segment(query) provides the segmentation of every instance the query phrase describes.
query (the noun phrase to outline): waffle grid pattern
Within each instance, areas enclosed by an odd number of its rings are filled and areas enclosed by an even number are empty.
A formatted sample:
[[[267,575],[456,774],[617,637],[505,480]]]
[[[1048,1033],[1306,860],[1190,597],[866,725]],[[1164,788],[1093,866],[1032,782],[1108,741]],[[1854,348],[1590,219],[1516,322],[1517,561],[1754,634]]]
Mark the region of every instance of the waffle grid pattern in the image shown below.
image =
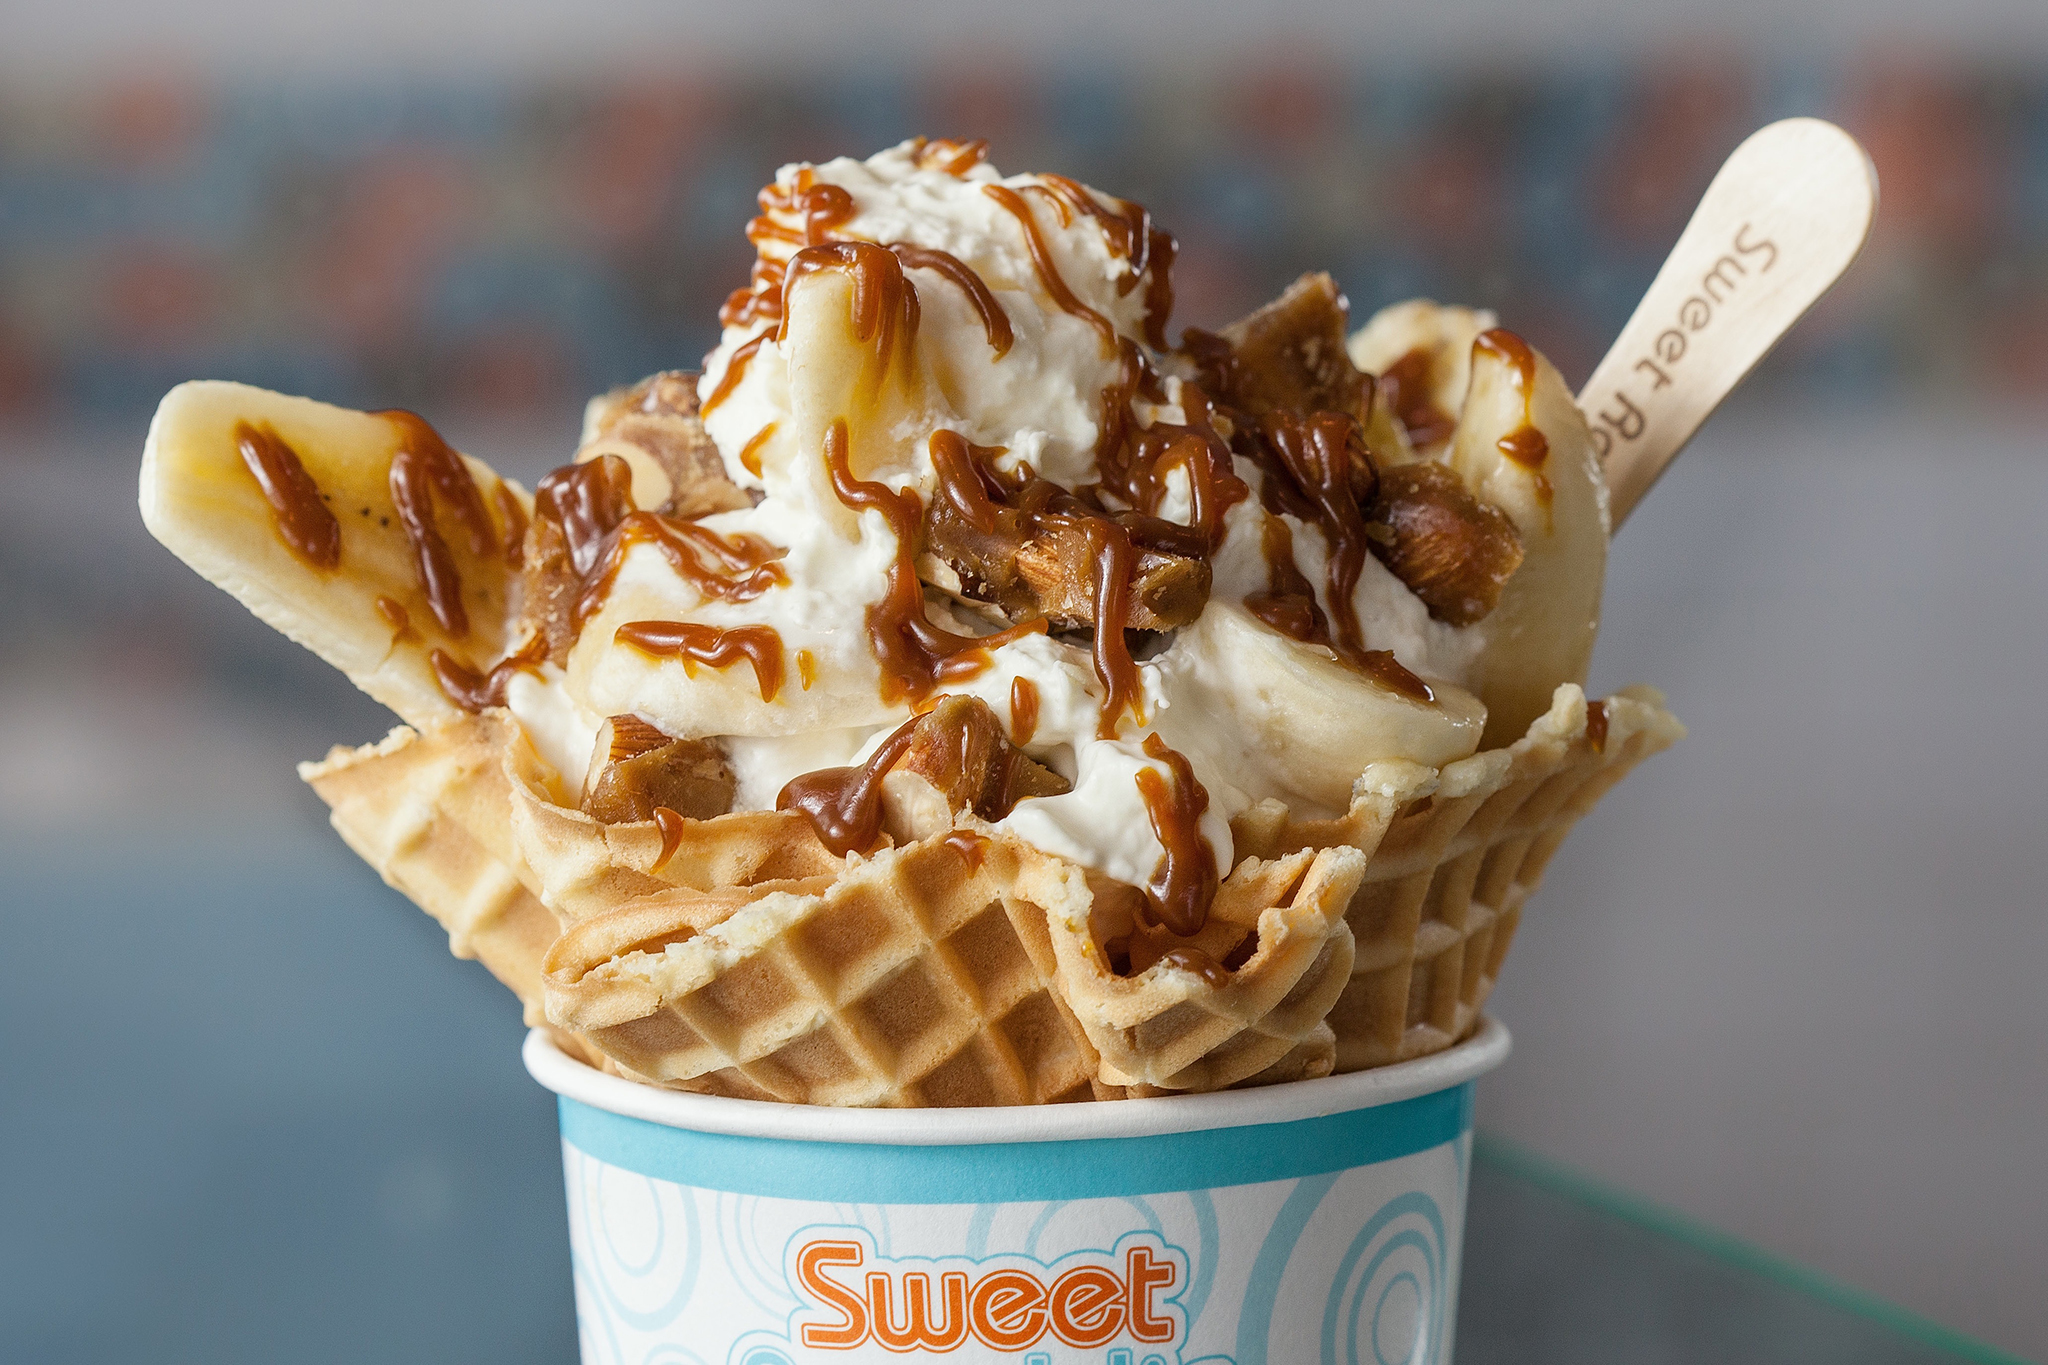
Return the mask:
[[[635,1078],[711,1093],[815,1104],[929,1106],[1038,1103],[1258,1083],[1382,1065],[1446,1048],[1470,1031],[1495,982],[1527,899],[1569,828],[1636,764],[1684,733],[1652,693],[1624,694],[1603,703],[1604,744],[1589,740],[1585,699],[1568,687],[1522,741],[1436,771],[1396,764],[1343,821],[1265,829],[1259,842],[1317,852],[1298,888],[1286,856],[1228,917],[1261,926],[1262,950],[1222,989],[1103,976],[1088,926],[1090,900],[1080,873],[1011,840],[934,835],[821,878],[697,889],[669,884],[563,926],[505,817],[519,787],[516,750],[494,717],[467,717],[304,766],[303,774],[332,806],[335,828],[384,878],[442,922],[458,955],[479,957],[539,1017],[580,1033]]]
[[[973,869],[955,848],[937,840],[874,858],[821,895],[762,902],[759,911],[783,917],[763,938],[736,952],[721,949],[718,969],[661,986],[659,1006],[639,1019],[587,1031],[626,1067],[655,1080],[716,1093],[804,1103],[929,1106],[1041,1103],[1088,1097],[1096,1060],[1052,992],[1043,908],[1000,892],[1009,860],[991,852],[985,866]],[[630,954],[604,964],[575,962],[580,933],[572,930],[549,958],[557,1021],[576,1027],[584,986],[618,973],[665,979],[667,962],[650,954]]]
[[[519,878],[503,846],[503,788],[492,776],[498,771],[496,745],[479,720],[465,717],[420,734],[403,727],[381,744],[353,751],[337,747],[323,763],[302,765],[302,775],[331,806],[330,822],[345,842],[391,885],[436,919],[447,932],[454,956],[479,960],[520,998],[528,1025],[544,1023],[540,962],[561,929],[556,917]]]
[[[1599,748],[1587,739],[1584,706],[1553,712],[1511,749],[1509,766],[1453,800],[1433,795],[1414,802],[1396,819],[1371,861],[1347,915],[1358,944],[1352,977],[1328,1017],[1337,1037],[1336,1069],[1342,1073],[1404,1060],[1446,1049],[1471,1031],[1495,983],[1528,897],[1536,888],[1549,859],[1575,822],[1639,761],[1673,743],[1681,732],[1676,721],[1656,705],[1624,696],[1607,701],[1608,734]]]

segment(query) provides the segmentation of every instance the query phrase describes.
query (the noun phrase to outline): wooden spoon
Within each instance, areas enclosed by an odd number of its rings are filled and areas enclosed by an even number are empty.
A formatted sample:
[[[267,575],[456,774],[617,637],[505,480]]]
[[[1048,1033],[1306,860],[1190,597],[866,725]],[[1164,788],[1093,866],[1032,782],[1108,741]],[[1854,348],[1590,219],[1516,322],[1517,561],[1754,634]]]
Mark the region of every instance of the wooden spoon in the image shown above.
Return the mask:
[[[1793,118],[1771,124],[1748,137],[1722,166],[1639,306],[1577,399],[1602,457],[1611,500],[1611,525],[1616,529],[1713,411],[1845,271],[1867,241],[1879,196],[1875,169],[1861,146],[1839,127],[1814,118]]]

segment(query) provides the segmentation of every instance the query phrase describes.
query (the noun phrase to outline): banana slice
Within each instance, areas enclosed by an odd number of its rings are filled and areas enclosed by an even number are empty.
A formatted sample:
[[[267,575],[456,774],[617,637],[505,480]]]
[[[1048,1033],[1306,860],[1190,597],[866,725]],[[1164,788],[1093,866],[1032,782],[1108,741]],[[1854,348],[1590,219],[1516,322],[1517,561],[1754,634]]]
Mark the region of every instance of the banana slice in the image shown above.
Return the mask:
[[[1422,703],[1384,687],[1338,661],[1327,649],[1290,640],[1235,604],[1213,599],[1197,621],[1181,630],[1159,663],[1166,704],[1155,719],[1156,728],[1171,747],[1206,758],[1211,771],[1259,777],[1272,788],[1334,813],[1346,809],[1356,777],[1375,761],[1400,759],[1438,767],[1475,752],[1486,724],[1486,710],[1475,695],[1453,684],[1429,680],[1436,700]],[[1260,783],[1239,781],[1248,790]]]
[[[939,424],[923,399],[929,390],[917,326],[920,307],[894,255],[865,243],[841,244],[845,261],[798,276],[787,288],[785,336],[794,437],[793,467],[786,476],[797,482],[816,481],[824,490],[820,500],[845,525],[853,516],[830,490],[824,456],[831,442],[840,442],[849,475],[862,480],[886,479],[913,469],[921,442],[905,438]],[[764,459],[763,468],[771,492],[776,489],[776,469]]]
[[[1609,533],[1607,493],[1588,428],[1570,392],[1555,368],[1509,332],[1481,333],[1469,348],[1469,384],[1447,461],[1477,497],[1507,513],[1521,535],[1524,556],[1493,612],[1475,626],[1486,642],[1464,678],[1487,706],[1486,746],[1511,744],[1548,708],[1557,685],[1584,682],[1597,630]]]
[[[459,712],[439,684],[428,656],[435,649],[481,671],[506,653],[519,533],[530,511],[530,496],[477,460],[457,456],[480,501],[469,504],[452,465],[439,465],[441,483],[408,503],[443,547],[439,594],[423,589],[419,559],[394,499],[392,465],[403,447],[412,468],[438,439],[417,417],[357,412],[236,383],[184,383],[166,395],[151,424],[140,475],[140,512],[153,535],[205,578],[229,592],[264,621],[322,657],[416,728]]]
[[[1469,379],[1471,347],[1475,337],[1498,324],[1492,312],[1437,304],[1432,300],[1418,299],[1391,305],[1379,311],[1349,340],[1347,349],[1356,368],[1379,377],[1382,398],[1394,400],[1395,415],[1404,419],[1417,451],[1428,456],[1442,452],[1452,421],[1464,406]],[[1376,456],[1389,454],[1376,442],[1372,447]]]

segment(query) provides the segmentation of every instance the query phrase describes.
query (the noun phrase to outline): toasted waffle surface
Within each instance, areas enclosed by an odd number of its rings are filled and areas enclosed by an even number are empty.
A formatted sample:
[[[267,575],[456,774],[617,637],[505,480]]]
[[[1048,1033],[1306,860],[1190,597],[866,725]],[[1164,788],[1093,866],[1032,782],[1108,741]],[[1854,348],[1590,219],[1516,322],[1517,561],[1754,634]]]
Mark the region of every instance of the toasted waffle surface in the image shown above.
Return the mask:
[[[526,884],[507,817],[509,796],[504,775],[507,750],[526,747],[516,724],[500,713],[480,716],[457,715],[417,731],[401,726],[380,743],[351,750],[337,746],[323,762],[303,764],[299,773],[331,807],[331,822],[347,844],[385,879],[443,924],[455,955],[479,960],[523,1001],[530,1024],[541,1021],[541,960],[561,925]]]
[[[1099,1061],[1053,987],[1055,966],[1046,928],[1047,913],[1085,913],[1087,890],[1078,871],[1013,840],[956,831],[859,861],[819,891],[798,883],[713,893],[673,889],[574,924],[547,953],[545,986],[549,1019],[582,1034],[631,1071],[649,1079],[715,1093],[841,1105],[954,1105],[1029,1104],[1091,1097]]]
[[[1590,706],[1579,687],[1560,686],[1550,709],[1513,745],[1452,763],[1410,790],[1402,808],[1378,839],[1346,916],[1357,946],[1348,982],[1327,1016],[1336,1038],[1336,1071],[1351,1071],[1408,1059],[1446,1048],[1469,1033],[1492,989],[1528,897],[1536,888],[1549,858],[1577,820],[1638,762],[1683,737],[1683,729],[1652,689],[1633,689]],[[1338,822],[1272,822],[1256,831],[1256,841],[1272,851],[1352,842],[1367,825],[1355,800],[1352,813]]]
[[[1085,917],[1055,914],[1050,921],[1061,990],[1102,1057],[1101,1079],[1112,1084],[1179,1090],[1215,1090],[1246,1079],[1274,1065],[1315,1034],[1349,976],[1354,945],[1343,915],[1367,863],[1362,851],[1341,846],[1314,852],[1302,851],[1269,863],[1247,860],[1222,884],[1207,925],[1188,945],[1219,965],[1239,944],[1255,944],[1250,956],[1213,983],[1200,972],[1164,959],[1129,977],[1113,973]]]
[[[348,844],[446,927],[455,953],[480,958],[526,1004],[632,1077],[704,1092],[820,1104],[885,1105],[1024,1104],[1265,1084],[1386,1064],[1447,1048],[1474,1027],[1542,868],[1574,822],[1634,765],[1684,733],[1647,688],[1591,705],[1569,685],[1520,742],[1436,769],[1405,763],[1376,764],[1358,779],[1349,811],[1333,820],[1299,821],[1269,804],[1235,822],[1242,862],[1221,885],[1206,927],[1183,944],[1218,973],[1167,960],[1119,973],[1102,943],[1097,894],[1083,870],[948,810],[927,782],[902,773],[888,779],[890,846],[868,858],[835,858],[799,816],[756,811],[681,823],[671,839],[652,822],[606,825],[552,799],[550,772],[503,713],[456,717],[303,767]]]

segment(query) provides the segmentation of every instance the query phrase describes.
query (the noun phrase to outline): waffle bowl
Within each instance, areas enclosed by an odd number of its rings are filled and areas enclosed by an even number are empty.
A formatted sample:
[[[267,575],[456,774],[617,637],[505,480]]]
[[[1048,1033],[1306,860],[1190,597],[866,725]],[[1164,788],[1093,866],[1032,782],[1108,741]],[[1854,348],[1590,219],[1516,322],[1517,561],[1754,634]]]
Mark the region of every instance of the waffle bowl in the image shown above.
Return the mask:
[[[1094,912],[1104,891],[1080,868],[955,813],[922,777],[893,772],[884,784],[888,846],[868,857],[835,858],[797,815],[755,812],[682,822],[671,843],[653,821],[606,825],[552,799],[552,775],[510,718],[496,712],[433,725],[303,767],[348,844],[446,928],[456,955],[479,957],[527,1006],[626,1076],[703,1093],[836,1105],[1026,1104],[1224,1089],[1360,1070],[1439,1052],[1469,1035],[1498,976],[1524,904],[1568,830],[1631,767],[1684,733],[1651,689],[1633,689],[1593,705],[1567,684],[1521,741],[1434,769],[1410,763],[1375,763],[1356,783],[1351,809],[1338,819],[1300,822],[1269,802],[1234,822],[1241,862],[1219,890],[1208,927],[1188,944],[1220,962],[1237,943],[1257,944],[1219,983],[1165,962],[1128,976],[1112,971]]]

